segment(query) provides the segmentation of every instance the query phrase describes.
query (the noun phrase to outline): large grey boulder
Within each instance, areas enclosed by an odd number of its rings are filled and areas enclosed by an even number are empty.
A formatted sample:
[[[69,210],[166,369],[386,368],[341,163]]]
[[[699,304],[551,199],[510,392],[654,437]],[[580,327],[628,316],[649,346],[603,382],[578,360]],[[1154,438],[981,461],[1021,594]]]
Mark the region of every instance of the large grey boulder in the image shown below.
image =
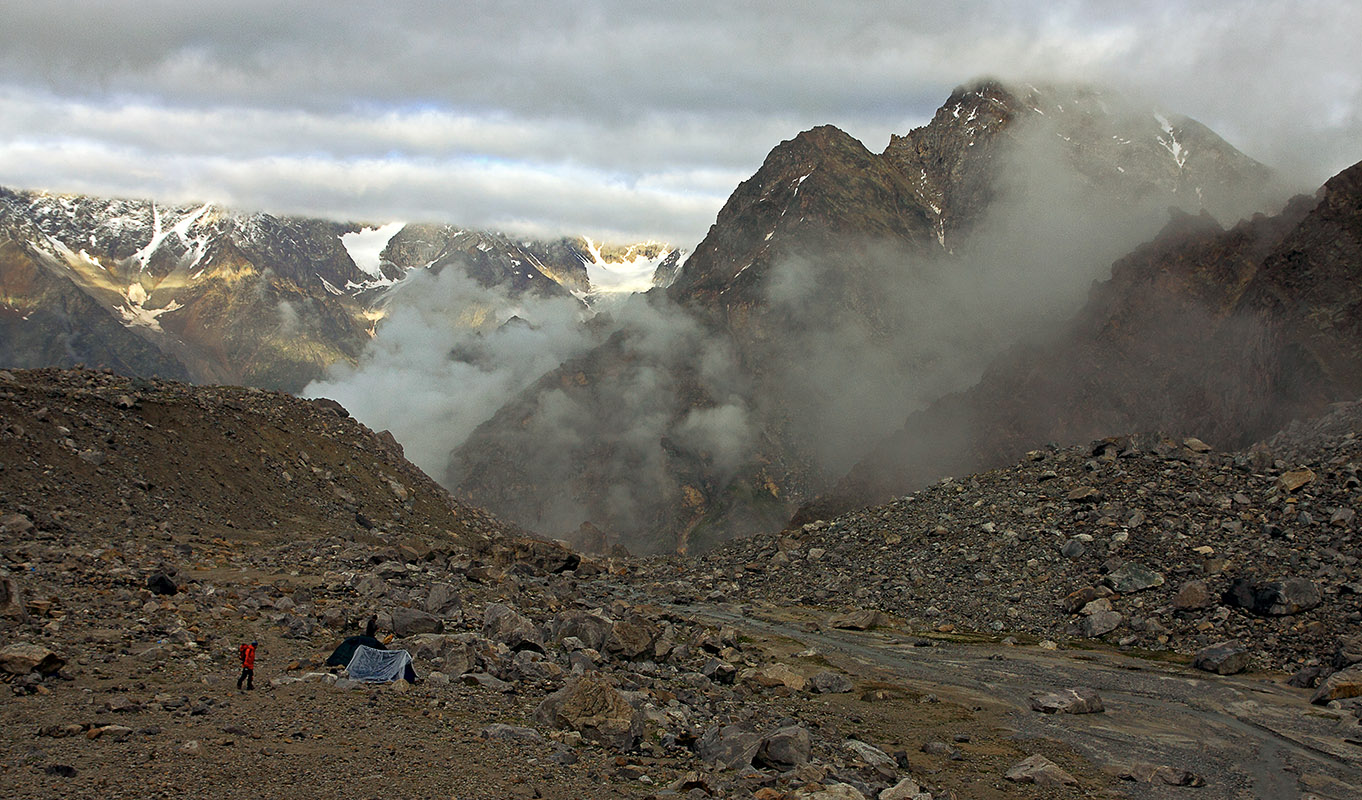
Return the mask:
[[[1225,641],[1210,645],[1197,652],[1193,661],[1193,666],[1198,669],[1223,675],[1235,674],[1244,670],[1249,665],[1250,657],[1249,650],[1236,641]]]
[[[762,737],[746,724],[734,724],[723,726],[716,725],[709,727],[695,745],[696,755],[701,759],[721,768],[734,769],[751,766],[762,743]]]
[[[483,636],[506,645],[513,650],[533,649],[542,652],[544,643],[542,631],[536,625],[504,604],[492,603],[485,608],[483,627]]]
[[[564,611],[555,616],[551,625],[551,637],[554,642],[561,642],[568,637],[575,637],[586,647],[601,652],[614,626],[614,621],[601,615],[585,611],[572,609]]]
[[[752,761],[755,766],[766,767],[782,771],[793,769],[809,762],[811,753],[811,738],[808,730],[800,726],[794,725],[779,728],[763,738]]]
[[[443,622],[437,617],[422,610],[403,607],[399,607],[392,610],[392,629],[397,636],[404,637],[420,634],[441,633],[444,628]]]
[[[570,680],[562,688],[546,697],[535,710],[534,719],[539,725],[578,731],[586,739],[619,751],[631,750],[641,740],[644,729],[643,714],[632,707],[624,695],[600,675],[587,674]]]

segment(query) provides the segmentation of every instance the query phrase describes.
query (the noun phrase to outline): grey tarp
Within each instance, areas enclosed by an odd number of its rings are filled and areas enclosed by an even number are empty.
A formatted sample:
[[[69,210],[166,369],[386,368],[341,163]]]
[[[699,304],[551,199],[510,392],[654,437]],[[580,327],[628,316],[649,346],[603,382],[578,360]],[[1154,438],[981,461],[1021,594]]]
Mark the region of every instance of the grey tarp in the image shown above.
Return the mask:
[[[346,668],[351,680],[366,682],[390,682],[402,679],[413,682],[416,678],[410,653],[405,650],[380,650],[361,645],[356,648],[353,656]]]

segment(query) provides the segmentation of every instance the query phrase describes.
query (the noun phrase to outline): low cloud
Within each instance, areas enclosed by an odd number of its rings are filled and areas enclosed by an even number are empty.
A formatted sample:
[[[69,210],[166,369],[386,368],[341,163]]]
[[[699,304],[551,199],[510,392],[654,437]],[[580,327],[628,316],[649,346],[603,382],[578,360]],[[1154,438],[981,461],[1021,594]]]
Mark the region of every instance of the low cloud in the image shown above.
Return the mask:
[[[586,4],[499,3],[474,13],[445,3],[414,2],[376,9],[361,3],[183,3],[120,4],[30,3],[7,8],[0,52],[0,181],[24,186],[194,200],[226,198],[248,208],[388,220],[399,218],[697,243],[735,182],[754,171],[771,145],[815,125],[832,122],[878,151],[890,136],[925,122],[954,86],[984,75],[1023,81],[1085,81],[1146,94],[1161,105],[1199,120],[1308,190],[1359,158],[1356,133],[1362,126],[1362,52],[1354,45],[1362,8],[1350,2],[1240,3],[1173,0],[1124,6],[941,0],[887,7],[881,2],[798,2],[771,10],[710,1],[662,6],[610,0]]]

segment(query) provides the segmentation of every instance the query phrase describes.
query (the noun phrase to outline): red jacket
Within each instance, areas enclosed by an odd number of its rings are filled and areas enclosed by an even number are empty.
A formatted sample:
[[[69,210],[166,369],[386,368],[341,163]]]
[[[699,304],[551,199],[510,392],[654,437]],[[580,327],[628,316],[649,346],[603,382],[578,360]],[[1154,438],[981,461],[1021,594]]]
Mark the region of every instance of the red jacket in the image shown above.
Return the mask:
[[[251,644],[244,644],[239,647],[239,653],[242,663],[243,669],[253,669],[255,660],[256,646]]]

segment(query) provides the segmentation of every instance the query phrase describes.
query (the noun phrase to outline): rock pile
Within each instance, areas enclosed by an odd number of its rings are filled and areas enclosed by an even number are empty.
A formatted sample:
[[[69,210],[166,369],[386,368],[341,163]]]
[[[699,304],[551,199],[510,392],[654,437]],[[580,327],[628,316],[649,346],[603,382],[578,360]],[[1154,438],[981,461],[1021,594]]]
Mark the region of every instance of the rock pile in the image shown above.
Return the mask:
[[[1221,453],[1194,439],[1130,436],[1100,440],[1087,447],[1038,449],[1013,467],[942,482],[884,505],[734,543],[698,557],[662,559],[641,572],[640,581],[679,601],[790,602],[895,615],[913,629],[1022,636],[1055,641],[1098,639],[1123,647],[1193,653],[1233,639],[1243,644],[1243,664],[1297,673],[1330,662],[1341,638],[1362,622],[1362,536],[1354,509],[1362,499],[1361,404],[1340,404],[1324,419],[1298,426],[1246,452]],[[829,624],[847,625],[845,613]]]

